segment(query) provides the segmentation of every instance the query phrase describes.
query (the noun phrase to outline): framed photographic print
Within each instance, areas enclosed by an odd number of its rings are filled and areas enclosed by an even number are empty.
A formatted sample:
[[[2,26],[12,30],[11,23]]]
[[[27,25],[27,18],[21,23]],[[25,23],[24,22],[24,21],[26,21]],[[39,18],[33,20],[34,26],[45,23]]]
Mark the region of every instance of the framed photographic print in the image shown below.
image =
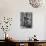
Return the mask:
[[[23,28],[32,28],[32,12],[21,12],[20,15],[21,15],[20,18],[20,26]]]

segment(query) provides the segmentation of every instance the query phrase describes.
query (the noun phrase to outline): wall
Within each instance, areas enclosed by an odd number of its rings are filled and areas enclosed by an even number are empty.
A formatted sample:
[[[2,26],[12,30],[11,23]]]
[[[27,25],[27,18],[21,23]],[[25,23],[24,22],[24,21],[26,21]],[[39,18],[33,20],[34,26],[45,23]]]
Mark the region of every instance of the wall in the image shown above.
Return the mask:
[[[46,25],[45,27],[46,22],[45,24],[46,19],[45,21],[46,12],[46,8],[43,3],[43,7],[35,8],[31,7],[28,0],[0,0],[0,18],[5,17],[3,16],[9,17],[13,17],[13,20],[12,25],[10,31],[7,32],[9,33],[15,38],[18,40],[26,40],[30,38],[28,37],[32,37],[35,33],[36,34],[38,39],[41,40],[46,40],[45,36],[46,32],[45,34],[46,27],[45,29]],[[33,14],[33,24],[32,22],[33,26],[31,29],[21,29],[20,24],[20,12],[23,12],[21,11],[28,12],[32,12]],[[3,31],[0,31],[0,35],[2,35],[2,32],[4,35]],[[0,36],[0,39],[4,39],[4,37]]]

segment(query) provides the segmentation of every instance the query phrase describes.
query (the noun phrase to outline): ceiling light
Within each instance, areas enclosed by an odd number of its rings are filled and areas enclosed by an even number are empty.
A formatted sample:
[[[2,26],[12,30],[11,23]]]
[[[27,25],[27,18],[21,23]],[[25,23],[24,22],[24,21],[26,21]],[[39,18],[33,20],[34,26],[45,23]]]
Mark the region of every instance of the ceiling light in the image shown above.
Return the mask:
[[[37,8],[42,5],[43,1],[44,0],[29,0],[30,5],[35,8]]]

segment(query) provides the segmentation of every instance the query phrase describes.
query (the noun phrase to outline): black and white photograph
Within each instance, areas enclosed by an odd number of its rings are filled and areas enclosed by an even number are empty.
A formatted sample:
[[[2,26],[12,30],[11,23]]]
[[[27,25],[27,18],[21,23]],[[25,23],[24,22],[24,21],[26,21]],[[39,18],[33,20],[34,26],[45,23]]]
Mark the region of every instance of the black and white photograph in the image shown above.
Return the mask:
[[[20,15],[21,15],[20,18],[20,26],[23,28],[32,28],[32,12],[21,12]]]

